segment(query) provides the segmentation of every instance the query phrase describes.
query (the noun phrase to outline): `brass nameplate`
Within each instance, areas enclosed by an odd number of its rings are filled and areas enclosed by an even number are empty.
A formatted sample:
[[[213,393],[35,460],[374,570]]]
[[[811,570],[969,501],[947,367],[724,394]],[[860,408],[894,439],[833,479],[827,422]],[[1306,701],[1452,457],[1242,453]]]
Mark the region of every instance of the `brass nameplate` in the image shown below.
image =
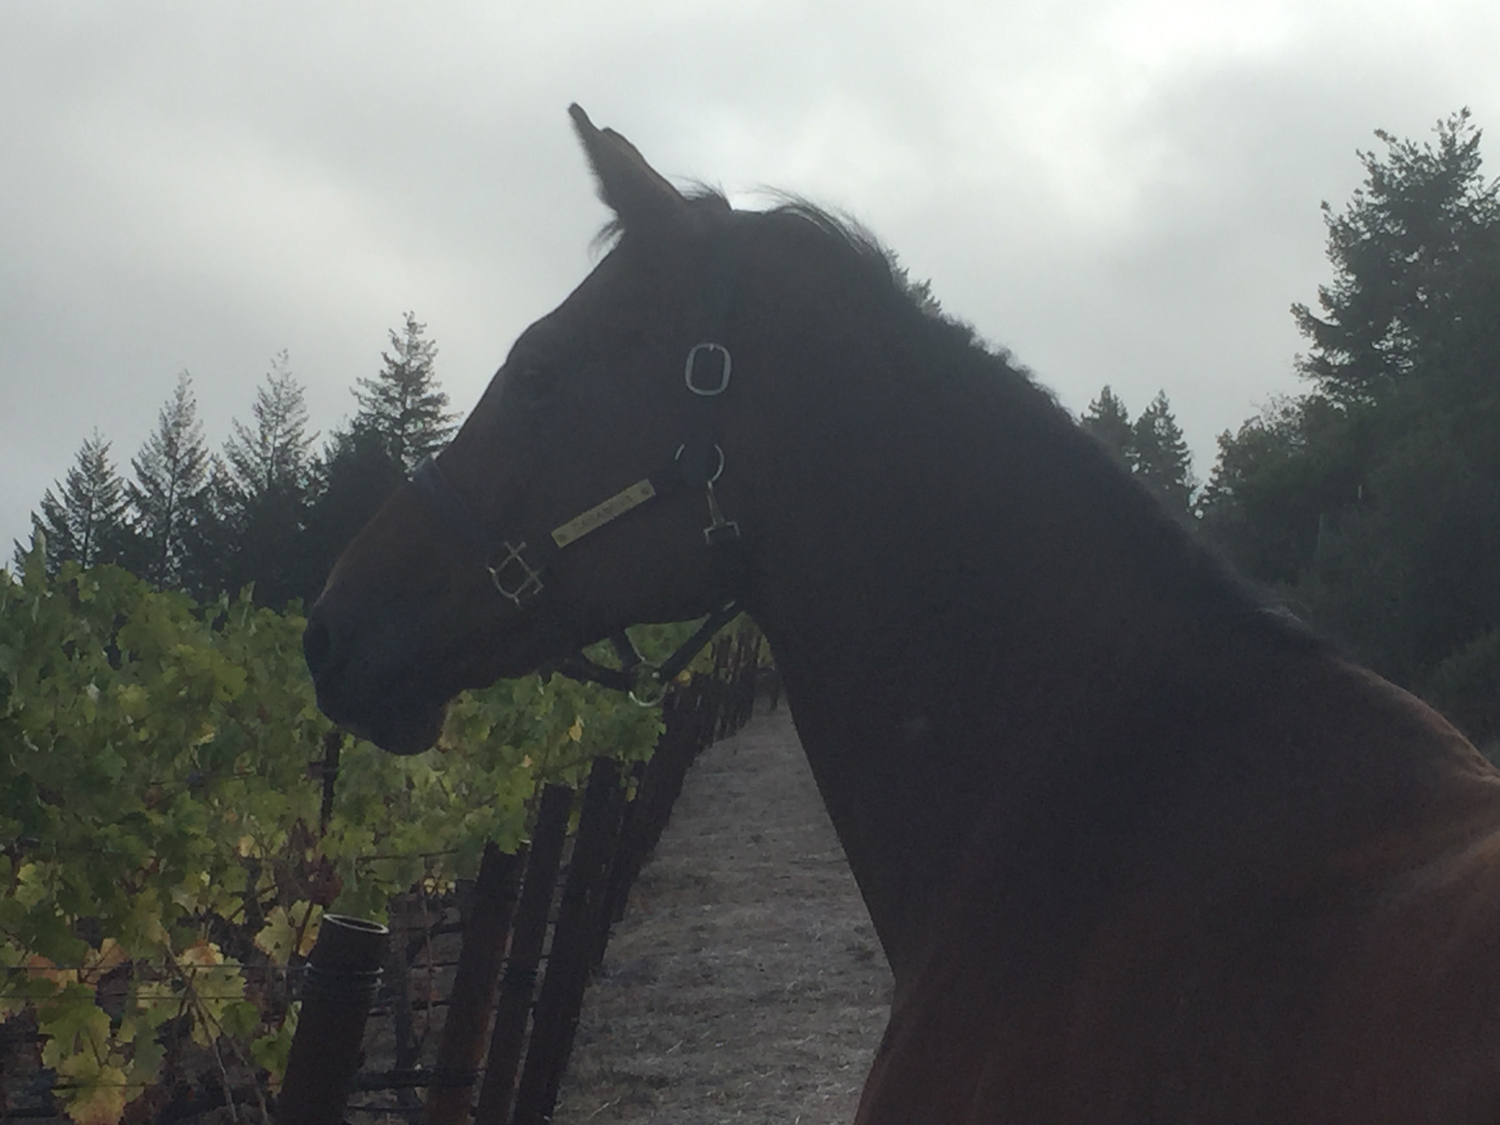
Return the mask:
[[[643,479],[562,525],[550,533],[558,548],[564,547],[652,498],[657,494],[649,479]]]

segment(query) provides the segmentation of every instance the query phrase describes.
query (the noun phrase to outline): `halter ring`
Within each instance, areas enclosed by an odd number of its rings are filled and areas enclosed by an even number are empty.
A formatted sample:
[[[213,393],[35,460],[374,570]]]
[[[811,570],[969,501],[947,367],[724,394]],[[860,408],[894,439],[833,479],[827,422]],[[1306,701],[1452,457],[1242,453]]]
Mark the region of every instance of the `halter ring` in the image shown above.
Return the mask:
[[[648,708],[658,706],[665,696],[669,685],[662,681],[655,667],[648,665],[643,665],[639,673],[636,685],[629,690],[629,698],[639,706]]]
[[[717,481],[724,471],[725,463],[725,456],[721,446],[715,443],[714,449],[718,455],[718,465],[714,473],[707,479],[706,484],[711,485]],[[674,454],[674,461],[680,461],[686,447],[685,443],[680,445]]]
[[[714,397],[726,390],[730,381],[732,365],[730,353],[724,345],[714,342],[701,342],[694,345],[687,354],[684,377],[687,388],[696,395],[704,397]],[[695,380],[696,361],[700,353],[716,353],[721,359],[719,374],[717,384],[700,386]]]

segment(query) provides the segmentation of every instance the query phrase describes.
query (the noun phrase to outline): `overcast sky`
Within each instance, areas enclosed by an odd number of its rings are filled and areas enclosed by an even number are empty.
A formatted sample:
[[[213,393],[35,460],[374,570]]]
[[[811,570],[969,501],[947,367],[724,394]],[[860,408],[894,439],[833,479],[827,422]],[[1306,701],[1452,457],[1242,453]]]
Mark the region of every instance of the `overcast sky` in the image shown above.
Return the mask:
[[[387,331],[412,309],[439,345],[438,372],[457,409],[468,411],[521,327],[559,302],[590,267],[589,242],[604,218],[564,113],[571,100],[628,136],[665,175],[719,185],[741,206],[764,204],[766,187],[791,191],[860,219],[955,313],[1013,352],[1076,413],[1108,382],[1136,413],[1164,388],[1207,476],[1218,431],[1235,427],[1273,395],[1298,389],[1291,363],[1301,344],[1287,310],[1328,279],[1320,201],[1342,206],[1362,178],[1356,149],[1381,148],[1372,130],[1425,139],[1435,121],[1464,106],[1500,141],[1500,5],[1493,0],[1233,0],[1014,1],[640,0],[630,3],[149,2],[0,1],[0,562],[47,486],[66,472],[81,441],[98,426],[124,473],[183,369],[191,373],[207,438],[217,449],[280,349],[306,388],[315,427],[325,432],[351,413],[353,380],[377,372]]]

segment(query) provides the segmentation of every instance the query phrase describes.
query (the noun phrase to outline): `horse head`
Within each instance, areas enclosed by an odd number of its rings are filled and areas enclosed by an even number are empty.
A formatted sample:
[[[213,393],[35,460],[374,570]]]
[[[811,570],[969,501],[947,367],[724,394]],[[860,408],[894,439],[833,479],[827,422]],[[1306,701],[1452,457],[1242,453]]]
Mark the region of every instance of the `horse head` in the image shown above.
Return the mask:
[[[343,551],[311,613],[303,644],[322,707],[329,716],[395,753],[419,752],[437,739],[447,701],[461,690],[520,675],[634,624],[699,617],[732,598],[742,566],[741,522],[747,518],[750,492],[736,446],[745,364],[732,348],[733,304],[744,252],[738,232],[744,222],[719,196],[686,197],[650,167],[630,143],[614,131],[597,129],[576,105],[572,118],[604,200],[614,213],[612,248],[564,303],[525,330],[453,442],[396,493]]]

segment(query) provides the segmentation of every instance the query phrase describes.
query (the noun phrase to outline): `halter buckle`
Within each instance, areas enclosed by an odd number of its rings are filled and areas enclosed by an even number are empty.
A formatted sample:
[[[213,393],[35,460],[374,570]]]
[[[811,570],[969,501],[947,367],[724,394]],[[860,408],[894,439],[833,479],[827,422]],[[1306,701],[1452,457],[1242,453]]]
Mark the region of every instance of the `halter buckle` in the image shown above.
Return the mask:
[[[496,565],[486,567],[498,592],[515,604],[518,609],[523,608],[525,601],[540,593],[544,588],[540,572],[529,565],[521,554],[528,548],[526,542],[514,546],[508,539],[503,544],[507,555]],[[521,574],[509,576],[514,588],[507,588],[506,568],[518,568]]]
[[[740,536],[739,522],[725,519],[718,504],[712,480],[706,483],[707,500],[711,519],[711,525],[703,529],[706,545],[712,547],[737,541]]]

